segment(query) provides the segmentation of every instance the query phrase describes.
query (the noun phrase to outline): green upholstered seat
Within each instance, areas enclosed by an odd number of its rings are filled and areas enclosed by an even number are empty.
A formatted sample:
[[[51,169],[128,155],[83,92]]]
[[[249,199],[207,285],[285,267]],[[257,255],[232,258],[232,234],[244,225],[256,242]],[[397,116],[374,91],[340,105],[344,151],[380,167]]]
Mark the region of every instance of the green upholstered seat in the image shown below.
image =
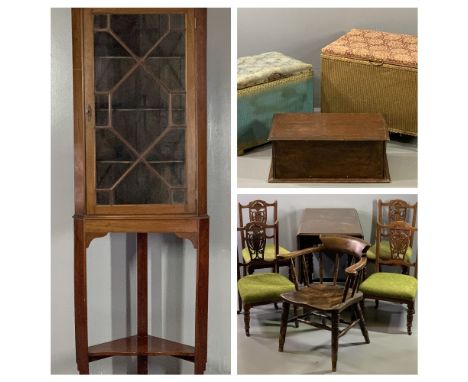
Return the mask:
[[[239,293],[244,303],[245,304],[249,304],[279,300],[281,294],[287,292],[295,290],[294,284],[286,277],[277,273],[256,273],[258,274],[249,275],[242,278],[238,281],[238,287]]]
[[[379,272],[373,274],[361,283],[360,290],[364,295],[377,296],[383,298],[390,298],[411,300],[415,300],[417,289],[417,279],[412,276],[395,273]]]
[[[273,243],[269,243],[265,245],[264,261],[274,261],[275,259],[275,246]],[[248,264],[251,260],[248,248],[244,248],[242,251],[242,255],[244,260],[244,263]],[[280,246],[279,247],[279,254],[286,254],[290,252],[284,248]]]
[[[379,247],[379,251],[380,259],[386,260],[390,259],[391,254],[390,253],[390,246],[389,241],[381,241]],[[374,244],[368,249],[367,254],[367,258],[371,260],[375,261],[376,257],[376,245]],[[408,249],[405,255],[405,261],[407,262],[411,262],[413,255],[413,251],[411,247],[408,247]]]

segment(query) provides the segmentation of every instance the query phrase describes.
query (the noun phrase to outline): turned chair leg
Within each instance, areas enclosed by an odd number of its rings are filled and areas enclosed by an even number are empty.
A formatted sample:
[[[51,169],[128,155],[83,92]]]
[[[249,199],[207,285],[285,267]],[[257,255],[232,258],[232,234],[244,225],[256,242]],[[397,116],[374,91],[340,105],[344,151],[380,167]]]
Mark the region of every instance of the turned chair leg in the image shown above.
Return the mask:
[[[250,306],[248,305],[244,305],[244,316],[245,332],[246,336],[250,336],[250,331],[249,333],[250,325]]]
[[[378,309],[379,305],[379,300],[375,300],[375,309]]]
[[[280,334],[279,341],[279,349],[278,347],[279,352],[283,352],[286,334],[288,322],[289,311],[290,307],[290,303],[286,302],[283,302],[283,308],[281,320]]]
[[[414,307],[414,302],[409,302],[407,305],[408,309],[407,310],[407,329],[408,335],[411,335],[412,333],[412,328],[413,316],[415,312]]]
[[[366,343],[370,343],[370,338],[369,340],[368,332],[366,324],[361,308],[359,304],[356,304],[355,307],[355,313],[356,313],[359,320],[359,323],[361,331]]]
[[[238,294],[238,301],[239,311],[238,309],[237,314],[240,314],[242,311],[242,299],[239,293]]]
[[[338,326],[339,320],[339,313],[337,312],[332,312],[332,318],[331,316],[332,326],[332,332],[331,330],[332,338],[332,371],[335,372],[337,363],[338,347],[339,330]]]
[[[275,310],[278,310],[279,308],[277,302],[274,303]]]

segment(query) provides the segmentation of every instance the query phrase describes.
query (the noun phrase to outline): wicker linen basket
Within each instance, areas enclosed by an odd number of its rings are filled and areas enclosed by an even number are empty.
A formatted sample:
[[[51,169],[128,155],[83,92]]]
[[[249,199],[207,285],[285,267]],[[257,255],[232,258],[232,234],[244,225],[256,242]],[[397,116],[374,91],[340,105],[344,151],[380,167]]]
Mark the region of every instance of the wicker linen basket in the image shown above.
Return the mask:
[[[353,29],[337,40],[323,48],[321,52],[321,112],[383,113],[389,131],[413,136],[417,136],[417,37],[409,35],[389,33],[369,30]]]
[[[268,52],[258,55],[238,58],[237,78],[237,113],[238,155],[243,155],[245,150],[267,143],[273,115],[279,112],[313,112],[313,85],[312,81],[313,75],[312,65],[290,57],[278,52]]]

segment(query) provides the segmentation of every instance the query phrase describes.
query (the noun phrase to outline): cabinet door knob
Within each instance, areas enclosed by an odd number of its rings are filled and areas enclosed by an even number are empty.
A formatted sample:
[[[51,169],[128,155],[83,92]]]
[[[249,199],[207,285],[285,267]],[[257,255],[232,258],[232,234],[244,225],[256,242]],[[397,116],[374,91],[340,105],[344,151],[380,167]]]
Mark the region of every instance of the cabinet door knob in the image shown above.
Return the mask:
[[[86,115],[88,122],[90,122],[92,117],[92,109],[90,105],[88,104],[87,106]]]

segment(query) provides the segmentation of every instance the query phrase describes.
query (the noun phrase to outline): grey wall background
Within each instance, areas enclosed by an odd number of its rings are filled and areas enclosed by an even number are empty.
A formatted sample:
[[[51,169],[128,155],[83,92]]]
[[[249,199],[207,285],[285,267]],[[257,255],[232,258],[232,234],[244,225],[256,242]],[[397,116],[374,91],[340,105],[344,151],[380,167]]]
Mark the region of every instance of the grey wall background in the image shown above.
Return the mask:
[[[211,218],[210,239],[210,275],[207,373],[230,373],[230,174],[230,128],[230,98],[230,9],[208,9],[208,212]],[[72,217],[74,210],[73,187],[73,141],[71,16],[70,9],[52,9],[51,17],[52,46],[52,131],[51,141],[52,149],[52,195],[51,314],[51,373],[56,374],[75,374],[73,292],[73,232]],[[136,237],[132,234],[111,234],[93,241],[88,250],[88,320],[90,345],[130,335],[136,333],[135,258]],[[150,291],[150,330],[154,335],[194,345],[195,253],[191,243],[170,235],[152,234],[149,241]],[[150,357],[150,372],[155,373],[193,373],[193,364],[182,360],[154,357]],[[137,369],[129,358],[113,358],[91,363],[90,373],[125,373]]]
[[[314,68],[314,107],[320,107],[320,49],[353,28],[374,29],[388,32],[403,33],[417,35],[417,8],[411,8],[338,8],[334,9],[322,8],[296,9],[284,9],[238,9],[238,26],[237,30],[238,40],[237,52],[239,57],[271,51],[278,51],[312,64]]]
[[[381,195],[377,194],[319,195],[267,195],[258,194],[254,195],[238,195],[238,201],[244,204],[256,199],[261,199],[270,202],[278,200],[278,213],[280,245],[289,250],[295,250],[297,246],[296,237],[297,231],[302,214],[302,211],[306,208],[354,208],[357,210],[363,231],[365,240],[374,244],[376,218],[377,214],[377,200],[403,199],[412,204],[417,202],[417,195],[411,194],[389,194]],[[417,253],[417,233],[416,233],[414,245],[415,253]],[[240,240],[237,241],[239,246]]]

